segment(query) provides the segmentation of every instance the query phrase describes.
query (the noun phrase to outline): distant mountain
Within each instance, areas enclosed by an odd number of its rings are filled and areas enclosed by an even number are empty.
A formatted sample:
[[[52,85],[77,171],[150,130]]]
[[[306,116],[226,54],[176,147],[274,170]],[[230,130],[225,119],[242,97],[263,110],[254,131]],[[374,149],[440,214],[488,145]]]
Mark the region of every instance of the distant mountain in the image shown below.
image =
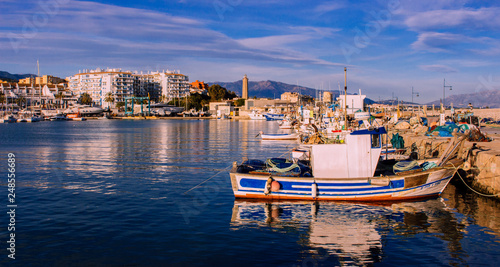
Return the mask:
[[[293,85],[280,82],[273,81],[267,80],[269,81],[249,81],[248,89],[249,91],[248,93],[250,98],[256,97],[259,98],[272,98],[270,99],[280,98],[281,94],[287,92],[299,92],[304,95],[308,95],[312,97],[316,97],[316,90],[302,86]],[[235,92],[238,96],[242,96],[242,80],[232,82],[217,82],[209,83],[209,85],[218,84],[230,91]]]
[[[12,74],[8,72],[4,71],[0,71],[0,79],[3,80],[16,82],[20,79],[23,79],[31,76],[35,77],[38,75],[30,74]]]
[[[394,99],[391,99],[387,100],[373,101],[373,103],[381,104],[386,105],[397,105],[398,101]],[[409,105],[422,105],[420,104],[411,102],[403,101],[399,101],[400,104]]]
[[[289,92],[300,92],[300,94],[310,96],[316,99],[317,90],[315,89],[302,86],[293,85],[280,82],[267,80],[268,81],[249,81],[249,91],[248,93],[250,98],[256,97],[259,98],[268,98],[273,99],[280,98],[282,93]],[[242,96],[242,80],[232,82],[212,82],[208,83],[209,85],[218,84],[230,91],[235,92],[238,96]],[[331,91],[333,99],[338,96],[338,91]]]
[[[467,107],[470,102],[474,107],[481,108],[489,107],[490,108],[500,108],[500,90],[493,90],[489,91],[482,91],[469,94],[452,95],[448,97],[446,97],[445,102],[448,107],[452,102],[453,107],[462,108]],[[440,106],[440,99],[432,102],[427,103],[427,105],[433,105]]]
[[[305,87],[274,81],[266,80],[268,81],[256,81],[258,82],[249,81],[249,91],[248,93],[250,98],[256,97],[259,98],[268,98],[273,99],[280,98],[282,93],[289,92],[299,92],[303,95],[307,95],[316,98],[317,90],[312,88]],[[242,80],[232,82],[209,82],[208,85],[218,84],[223,87],[230,91],[235,92],[238,96],[242,96]],[[339,91],[330,91],[332,94],[333,101],[339,96]],[[376,102],[366,97],[365,102],[367,104],[372,104]]]

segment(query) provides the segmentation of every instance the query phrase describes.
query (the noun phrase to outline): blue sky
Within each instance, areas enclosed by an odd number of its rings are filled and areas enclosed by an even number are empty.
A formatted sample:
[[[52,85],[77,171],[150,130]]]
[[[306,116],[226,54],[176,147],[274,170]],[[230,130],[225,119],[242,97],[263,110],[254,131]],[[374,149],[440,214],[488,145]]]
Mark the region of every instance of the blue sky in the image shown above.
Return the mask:
[[[237,81],[247,74],[252,81],[273,80],[327,90],[336,90],[344,84],[344,67],[348,68],[348,92],[356,92],[360,90],[374,100],[396,98],[408,101],[412,99],[411,86],[419,96],[414,95],[414,102],[424,103],[443,98],[443,78],[454,90],[446,90],[446,95],[480,92],[484,90],[500,90],[500,5],[499,1],[433,0],[328,1],[222,0],[198,1],[166,1],[148,0],[142,1],[0,0],[0,69],[13,73],[36,73],[36,59],[40,60],[42,74],[66,77],[85,69],[102,68],[119,68],[138,71],[179,70],[192,80],[215,81]]]

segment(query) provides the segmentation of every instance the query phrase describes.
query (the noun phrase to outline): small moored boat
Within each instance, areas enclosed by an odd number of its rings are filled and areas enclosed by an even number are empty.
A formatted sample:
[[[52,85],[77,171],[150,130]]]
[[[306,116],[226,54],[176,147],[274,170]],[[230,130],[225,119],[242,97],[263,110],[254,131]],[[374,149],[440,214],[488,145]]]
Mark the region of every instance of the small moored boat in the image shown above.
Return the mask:
[[[50,121],[64,121],[68,120],[67,116],[65,114],[59,113],[58,114],[49,118]]]
[[[252,110],[252,112],[248,114],[249,118],[252,120],[266,120],[266,118],[262,113],[255,111],[257,110]]]
[[[386,133],[385,127],[374,129],[366,129],[344,134],[342,142],[335,140],[321,144],[304,144],[300,146],[300,150],[293,151],[296,158],[290,159],[273,158],[265,161],[257,160],[247,160],[240,164],[234,161],[230,176],[233,191],[236,198],[274,199],[283,200],[335,200],[358,201],[395,201],[434,197],[440,195],[464,160],[455,157],[464,137],[455,137],[440,158],[423,162],[393,162],[389,167],[381,168],[383,164],[379,161],[382,149],[381,140],[381,135]]]
[[[267,121],[270,121],[283,120],[285,116],[284,114],[267,113],[264,114],[264,115]]]
[[[301,136],[297,133],[281,134],[265,134],[262,132],[260,132],[259,135],[261,136],[262,140],[296,140]]]

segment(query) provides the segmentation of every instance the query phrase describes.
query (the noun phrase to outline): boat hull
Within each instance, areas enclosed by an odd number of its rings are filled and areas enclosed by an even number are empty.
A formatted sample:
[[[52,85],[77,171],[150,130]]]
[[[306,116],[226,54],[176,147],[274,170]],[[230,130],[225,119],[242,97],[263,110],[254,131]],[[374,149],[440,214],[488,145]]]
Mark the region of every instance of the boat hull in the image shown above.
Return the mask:
[[[284,118],[284,114],[277,114],[267,113],[265,114],[264,115],[266,120],[269,121],[274,121],[283,120]]]
[[[266,120],[266,117],[262,114],[255,113],[251,113],[250,115],[249,113],[249,118],[252,120]]]
[[[286,200],[314,200],[357,201],[369,202],[374,201],[396,201],[435,197],[440,195],[454,175],[456,168],[451,168],[451,164],[448,168],[436,168],[424,171],[402,175],[379,177],[353,178],[340,178],[286,177],[276,176],[271,180],[279,183],[279,190],[275,185],[272,191],[269,185],[269,175],[259,175],[255,174],[231,172],[230,174],[233,192],[236,198],[259,199]]]
[[[291,133],[293,134],[261,134],[262,141],[263,140],[296,140],[299,138],[299,134],[295,133]]]

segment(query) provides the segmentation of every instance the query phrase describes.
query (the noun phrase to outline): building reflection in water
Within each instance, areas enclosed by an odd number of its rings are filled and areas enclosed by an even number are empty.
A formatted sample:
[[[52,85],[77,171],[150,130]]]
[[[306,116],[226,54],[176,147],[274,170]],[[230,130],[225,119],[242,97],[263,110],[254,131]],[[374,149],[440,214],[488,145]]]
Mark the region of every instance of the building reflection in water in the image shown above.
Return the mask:
[[[270,228],[277,231],[304,231],[303,239],[296,241],[303,246],[304,251],[314,251],[318,259],[331,261],[333,256],[343,265],[371,265],[378,262],[382,262],[384,257],[384,244],[387,237],[405,240],[422,233],[429,234],[441,239],[448,245],[448,256],[459,261],[467,257],[462,250],[460,242],[463,237],[464,226],[462,222],[456,219],[454,214],[441,198],[420,202],[409,202],[379,205],[338,202],[270,202],[235,200],[232,213],[231,228],[235,230],[251,227],[264,228]],[[449,264],[452,262],[442,262],[442,264]]]

